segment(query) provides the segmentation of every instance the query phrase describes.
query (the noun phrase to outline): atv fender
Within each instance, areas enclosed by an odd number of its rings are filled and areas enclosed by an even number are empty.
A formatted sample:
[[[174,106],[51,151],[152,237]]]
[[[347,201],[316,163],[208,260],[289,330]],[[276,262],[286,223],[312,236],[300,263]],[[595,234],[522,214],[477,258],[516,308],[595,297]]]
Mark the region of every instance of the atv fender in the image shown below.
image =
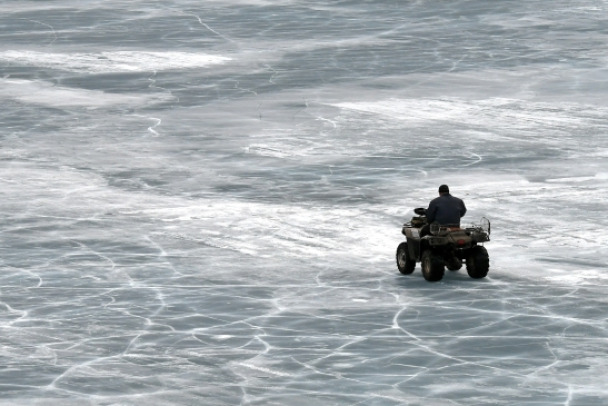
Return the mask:
[[[404,231],[408,245],[408,250],[411,258],[416,262],[420,261],[420,236],[419,238],[420,233],[420,229],[416,228],[405,228]]]

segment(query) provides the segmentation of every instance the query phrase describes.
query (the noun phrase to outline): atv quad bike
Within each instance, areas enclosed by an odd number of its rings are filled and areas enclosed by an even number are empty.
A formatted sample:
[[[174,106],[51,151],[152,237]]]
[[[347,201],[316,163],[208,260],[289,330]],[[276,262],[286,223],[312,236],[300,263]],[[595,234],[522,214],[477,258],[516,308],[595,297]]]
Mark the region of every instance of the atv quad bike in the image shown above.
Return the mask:
[[[429,225],[426,216],[426,209],[417,207],[414,211],[418,216],[412,218],[411,222],[404,224],[401,231],[406,237],[406,241],[399,244],[396,254],[397,267],[401,273],[407,275],[412,273],[415,269],[417,262],[421,262],[423,276],[428,281],[439,281],[444,277],[445,267],[452,271],[460,270],[464,260],[469,277],[477,279],[487,277],[489,269],[489,257],[486,248],[480,244],[490,241],[490,221],[484,217],[480,225],[463,228],[457,227],[446,227],[433,223]]]

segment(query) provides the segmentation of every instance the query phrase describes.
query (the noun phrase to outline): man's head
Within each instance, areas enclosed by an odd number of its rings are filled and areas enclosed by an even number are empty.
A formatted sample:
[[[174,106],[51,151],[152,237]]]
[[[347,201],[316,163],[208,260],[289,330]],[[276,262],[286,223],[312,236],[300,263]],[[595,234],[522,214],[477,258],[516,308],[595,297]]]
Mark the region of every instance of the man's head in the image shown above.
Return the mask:
[[[440,195],[444,194],[448,194],[449,192],[449,187],[446,185],[444,184],[439,187],[439,191],[438,189]]]

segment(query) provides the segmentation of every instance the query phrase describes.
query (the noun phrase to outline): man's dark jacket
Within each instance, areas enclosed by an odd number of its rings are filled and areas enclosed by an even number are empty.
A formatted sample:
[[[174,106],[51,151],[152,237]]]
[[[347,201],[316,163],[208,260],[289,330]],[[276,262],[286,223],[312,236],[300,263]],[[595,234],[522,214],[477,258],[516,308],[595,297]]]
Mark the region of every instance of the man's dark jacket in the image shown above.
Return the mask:
[[[447,193],[436,198],[431,201],[427,210],[426,216],[429,224],[436,222],[442,225],[460,226],[460,218],[464,216],[467,210],[463,201]]]

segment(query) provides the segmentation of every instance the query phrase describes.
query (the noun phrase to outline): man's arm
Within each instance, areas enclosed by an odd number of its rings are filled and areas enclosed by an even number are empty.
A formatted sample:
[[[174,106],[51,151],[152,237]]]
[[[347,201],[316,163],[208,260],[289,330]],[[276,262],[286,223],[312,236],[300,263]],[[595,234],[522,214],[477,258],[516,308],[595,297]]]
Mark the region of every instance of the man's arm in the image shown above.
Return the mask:
[[[465,207],[464,201],[460,200],[461,204],[460,217],[462,217],[466,214],[467,210],[466,205]]]
[[[437,208],[435,200],[434,200],[432,201],[431,201],[427,210],[426,215],[428,224],[431,224],[435,219]]]

